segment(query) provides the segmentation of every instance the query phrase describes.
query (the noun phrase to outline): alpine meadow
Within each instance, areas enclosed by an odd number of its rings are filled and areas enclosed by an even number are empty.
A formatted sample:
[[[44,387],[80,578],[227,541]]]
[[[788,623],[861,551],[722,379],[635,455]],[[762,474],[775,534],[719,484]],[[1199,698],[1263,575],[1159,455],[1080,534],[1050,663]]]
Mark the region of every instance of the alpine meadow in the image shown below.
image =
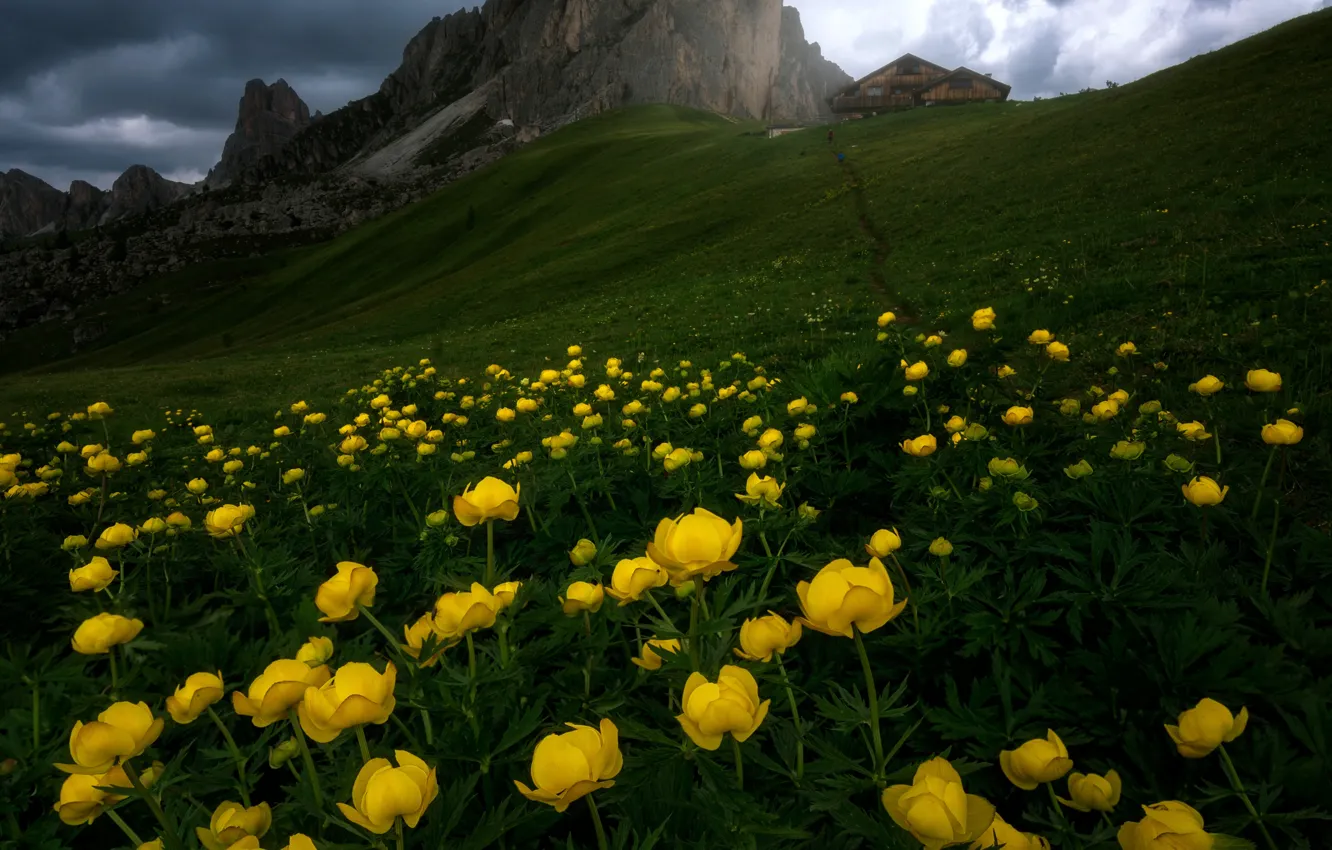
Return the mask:
[[[71,355],[70,323],[32,323],[0,339],[0,634],[0,830],[13,847],[178,849],[827,848],[1010,850],[1327,850],[1332,844],[1332,458],[1324,427],[1332,416],[1332,8],[1122,86],[1041,100],[912,109],[769,138],[764,124],[671,105],[636,105],[573,122],[405,207],[324,242],[191,265],[75,310],[107,333]]]

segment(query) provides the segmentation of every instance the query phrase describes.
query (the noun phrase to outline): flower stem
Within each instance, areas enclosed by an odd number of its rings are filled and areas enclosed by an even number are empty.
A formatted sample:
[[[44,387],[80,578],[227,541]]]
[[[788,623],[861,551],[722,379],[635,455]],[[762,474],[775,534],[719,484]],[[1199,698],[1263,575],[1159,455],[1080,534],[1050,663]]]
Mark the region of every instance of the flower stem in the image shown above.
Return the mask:
[[[116,824],[135,847],[141,846],[144,843],[128,824],[113,810],[107,808],[106,813],[111,821]]]
[[[742,753],[740,743],[733,735],[732,740],[736,772],[737,790],[744,791],[744,777]]]
[[[1223,743],[1218,747],[1222,757],[1223,768],[1233,788],[1239,796],[1245,807],[1257,825],[1264,838],[1269,850],[1277,850],[1277,846],[1243,786],[1230,756]]]
[[[608,850],[608,844],[603,824],[596,804],[593,796],[589,794],[586,798],[589,805],[596,834],[598,850]]]
[[[903,567],[900,563],[895,554],[890,552],[889,556],[896,567],[906,589],[908,603],[912,610],[914,629],[918,637],[920,633],[918,615],[918,606],[907,576]]]
[[[1059,816],[1061,820],[1067,821],[1063,808],[1059,803],[1052,782],[1043,783],[1047,789],[1051,804]]]
[[[369,762],[371,758],[363,724],[359,724],[355,726],[355,732],[362,759],[363,765]]]
[[[600,545],[600,537],[597,531],[595,524],[583,498],[581,493],[578,489],[578,485],[571,469],[565,468],[568,476],[574,488],[574,495],[591,533],[593,541]]]
[[[403,653],[400,645],[394,636],[370,611],[366,606],[357,604],[357,609],[386,639],[394,653],[406,664],[411,664],[411,660],[406,657]]]
[[[40,689],[37,680],[31,680],[32,692],[32,751],[34,756],[40,748],[41,741],[40,726],[41,717],[40,712]]]
[[[1256,521],[1261,503],[1264,488],[1272,465],[1278,450],[1278,446],[1273,445],[1271,449],[1262,474],[1260,479],[1250,517],[1251,522]]]
[[[487,549],[486,564],[483,582],[488,589],[493,584],[494,576],[494,520],[486,520]]]
[[[1279,499],[1275,502],[1274,516],[1267,548],[1261,586],[1261,594],[1266,597],[1271,564],[1273,560],[1275,544],[1278,530],[1281,510],[1281,503]]]
[[[317,808],[322,811],[324,807],[323,793],[321,785],[305,735],[299,721],[297,710],[293,705],[288,714],[289,720],[299,744],[306,773],[309,775],[312,790]]]
[[[794,693],[786,672],[781,654],[777,654],[776,659],[778,667],[791,709],[792,717],[797,739],[797,754],[796,779],[797,784],[802,780],[804,768],[804,743],[802,726]]]
[[[1116,828],[1114,822],[1110,818],[1109,814],[1105,811],[1101,811],[1101,815],[1106,824],[1113,830]]]
[[[181,850],[182,846],[175,823],[167,814],[156,797],[151,794],[143,784],[138,772],[129,760],[125,760],[122,766],[133,787],[139,796],[143,798],[164,830],[163,841],[165,846],[174,850]]]
[[[688,649],[694,670],[698,671],[700,667],[700,654],[697,637],[698,629],[699,602],[697,589],[691,601],[690,620],[688,636]]]
[[[665,612],[651,592],[649,591],[643,595],[662,618],[670,625],[673,632],[679,635],[679,631],[669,616]]]
[[[239,789],[243,804],[247,809],[251,806],[245,765],[246,761],[240,752],[234,738],[211,705],[205,710],[222,735],[235,764],[239,780]]]
[[[868,700],[873,746],[873,775],[876,781],[880,778],[880,772],[883,766],[883,753],[880,729],[880,719],[878,707],[878,696],[871,666],[860,629],[853,625],[853,635],[860,658],[868,694]]]
[[[116,647],[112,646],[108,648],[108,656],[110,664],[111,681],[111,697],[115,698],[118,691],[118,672],[116,660]]]
[[[395,820],[395,842],[397,850],[404,850],[405,846],[405,840],[403,820],[400,817]]]

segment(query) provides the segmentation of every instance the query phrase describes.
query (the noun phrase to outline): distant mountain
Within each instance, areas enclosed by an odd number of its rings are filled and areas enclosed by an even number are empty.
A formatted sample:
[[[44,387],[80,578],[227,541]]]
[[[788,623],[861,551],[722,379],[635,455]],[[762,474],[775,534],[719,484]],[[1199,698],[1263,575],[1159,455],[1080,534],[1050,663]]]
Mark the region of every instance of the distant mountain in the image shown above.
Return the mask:
[[[29,234],[58,218],[64,209],[66,201],[65,193],[61,192],[38,178],[17,169],[13,169],[6,173],[0,173],[0,237]]]
[[[225,142],[220,161],[209,173],[205,182],[210,187],[224,185],[243,170],[267,156],[277,154],[293,137],[313,122],[308,106],[285,80],[280,79],[268,86],[262,79],[254,79],[247,83],[239,105],[238,116],[234,131]]]
[[[168,180],[146,165],[133,165],[118,177],[109,193],[82,181],[73,181],[68,192],[58,190],[38,178],[16,169],[0,176],[0,237],[21,236],[61,230],[79,230],[106,224],[128,216],[140,215],[164,207],[192,191],[192,185]]]

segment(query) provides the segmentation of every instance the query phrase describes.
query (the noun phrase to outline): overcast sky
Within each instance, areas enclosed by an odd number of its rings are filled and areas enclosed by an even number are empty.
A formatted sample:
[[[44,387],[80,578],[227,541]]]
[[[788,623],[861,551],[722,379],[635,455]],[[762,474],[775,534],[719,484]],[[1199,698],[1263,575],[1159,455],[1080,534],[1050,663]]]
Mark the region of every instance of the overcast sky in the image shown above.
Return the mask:
[[[286,78],[313,110],[330,111],[372,92],[399,62],[404,45],[432,16],[446,14],[464,4],[455,0],[0,0],[0,172],[19,167],[64,190],[72,179],[84,179],[106,189],[127,166],[143,162],[175,180],[196,181],[215,163],[236,119],[237,105],[246,80]],[[946,66],[966,65],[1012,84],[1015,99],[1132,80],[1316,9],[1332,6],[1332,0],[786,0],[801,11],[808,37],[852,76],[859,76],[910,50]]]

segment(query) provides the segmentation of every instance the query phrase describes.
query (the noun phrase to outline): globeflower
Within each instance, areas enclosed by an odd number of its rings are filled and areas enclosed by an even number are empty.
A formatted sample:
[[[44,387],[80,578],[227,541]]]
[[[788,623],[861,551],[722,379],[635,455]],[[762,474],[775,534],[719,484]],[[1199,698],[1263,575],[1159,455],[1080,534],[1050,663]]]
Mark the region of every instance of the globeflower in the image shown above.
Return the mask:
[[[621,560],[615,565],[610,584],[604,591],[618,601],[621,607],[641,599],[644,594],[665,585],[669,579],[667,571],[649,557],[642,557]]]
[[[238,715],[250,717],[256,727],[264,728],[287,717],[288,711],[303,699],[307,688],[322,686],[330,677],[329,668],[323,664],[313,666],[296,659],[279,659],[269,664],[265,669],[251,684],[247,692],[232,691],[233,708]]]
[[[663,662],[662,658],[657,654],[656,650],[672,655],[681,651],[681,641],[677,639],[659,639],[653,638],[642,645],[641,656],[630,659],[634,664],[646,670],[653,671],[660,669]]]
[[[1027,339],[1029,344],[1038,345],[1046,345],[1054,341],[1055,335],[1044,329],[1039,329],[1032,332]]]
[[[1282,379],[1281,374],[1264,369],[1249,370],[1246,375],[1245,385],[1250,391],[1265,393],[1272,393],[1279,392],[1282,388]]]
[[[1011,406],[1004,414],[1002,418],[1006,425],[1015,426],[1030,424],[1033,420],[1034,412],[1032,408],[1019,406]]]
[[[1070,350],[1068,346],[1062,342],[1054,341],[1045,346],[1045,353],[1053,360],[1059,362],[1068,362],[1070,355]]]
[[[300,725],[306,735],[319,743],[331,743],[346,729],[367,724],[381,725],[387,722],[395,707],[396,667],[387,661],[382,675],[370,663],[350,662],[339,668],[332,677],[318,687],[307,687],[302,700],[297,708]]]
[[[1127,357],[1137,353],[1136,345],[1131,341],[1120,344],[1116,350],[1117,356],[1123,357]]]
[[[77,569],[69,571],[70,591],[79,592],[91,590],[95,592],[100,591],[109,586],[118,574],[105,557],[96,556],[86,565]]]
[[[217,539],[223,539],[235,536],[244,531],[244,523],[254,516],[254,507],[247,505],[239,505],[225,504],[220,507],[208,512],[205,516],[204,525],[210,535]]]
[[[1204,831],[1204,819],[1195,809],[1180,801],[1165,801],[1143,807],[1145,816],[1141,821],[1125,823],[1119,829],[1117,836],[1122,850],[1212,850],[1216,837]]]
[[[455,515],[461,524],[469,527],[499,519],[510,521],[515,520],[519,512],[519,496],[522,485],[515,487],[497,478],[488,476],[473,488],[469,485],[460,496],[455,497],[453,505]]]
[[[110,550],[122,548],[137,539],[139,533],[131,526],[124,523],[116,523],[103,530],[95,543],[95,547],[100,550]]]
[[[997,317],[995,312],[990,306],[976,310],[972,315],[972,325],[975,330],[989,330],[994,327],[994,323]]]
[[[1229,490],[1228,486],[1223,487],[1208,476],[1197,476],[1181,487],[1185,499],[1196,506],[1203,507],[1213,506],[1221,503],[1224,499]]]
[[[756,681],[750,672],[735,665],[725,665],[721,669],[716,682],[711,682],[701,673],[693,672],[686,682],[680,701],[682,713],[676,716],[686,734],[699,747],[712,751],[718,749],[725,733],[730,732],[738,743],[747,740],[761,725],[769,710],[770,700],[760,700]]]
[[[1204,423],[1194,421],[1186,423],[1177,423],[1176,427],[1179,434],[1184,438],[1193,442],[1202,442],[1210,438],[1212,435],[1206,431]]]
[[[1111,812],[1119,802],[1123,783],[1115,770],[1109,770],[1104,777],[1094,774],[1071,773],[1068,778],[1069,800],[1058,798],[1061,804],[1079,811],[1086,812],[1094,810],[1104,812]]]
[[[183,725],[193,722],[198,716],[223,697],[225,688],[220,671],[215,673],[200,672],[189,675],[183,685],[177,688],[172,696],[167,697],[166,702],[167,711],[176,723]]]
[[[927,363],[919,361],[905,368],[904,376],[907,381],[918,381],[928,377],[930,371]]]
[[[739,462],[742,467],[747,470],[753,470],[762,469],[766,466],[767,460],[767,456],[762,452],[758,450],[750,450],[739,458]]]
[[[1178,719],[1178,725],[1166,725],[1167,732],[1175,743],[1180,754],[1187,758],[1203,758],[1223,744],[1233,741],[1246,730],[1248,719],[1247,708],[1242,707],[1236,716],[1228,708],[1216,700],[1204,698],[1196,706],[1181,713]]]
[[[733,650],[738,657],[750,661],[770,662],[774,653],[781,655],[800,640],[802,629],[799,619],[789,622],[776,613],[770,611],[765,617],[745,620],[740,629],[739,637],[740,647]]]
[[[117,764],[141,754],[157,740],[164,726],[163,718],[155,718],[149,706],[143,702],[133,703],[121,701],[114,703],[98,715],[97,720],[87,724],[77,720],[70,734],[69,745],[72,764],[55,764],[57,769],[69,774],[99,775],[105,773]]]
[[[778,500],[786,487],[770,476],[759,477],[756,473],[751,473],[746,483],[746,494],[735,494],[737,499],[749,505],[755,505],[765,509],[775,509],[779,507]]]
[[[576,566],[584,566],[595,559],[597,554],[597,546],[593,541],[584,538],[579,540],[570,552],[569,557],[572,564]]]
[[[1120,440],[1115,443],[1110,452],[1110,454],[1113,458],[1123,460],[1134,460],[1140,457],[1144,453],[1146,446],[1144,442]]]
[[[499,599],[481,584],[474,582],[468,591],[447,593],[440,596],[435,603],[434,623],[437,634],[450,646],[462,640],[469,632],[493,626],[498,612],[503,606]]]
[[[895,529],[880,529],[874,532],[865,548],[867,553],[873,557],[883,558],[898,550],[902,544],[899,532]]]
[[[993,458],[988,461],[987,468],[992,476],[1015,480],[1026,480],[1029,476],[1029,472],[1018,460],[1011,458]]]
[[[1063,742],[1053,730],[1047,730],[1047,738],[1029,740],[1015,750],[1003,750],[999,756],[1000,766],[1006,777],[1016,786],[1027,791],[1034,790],[1039,784],[1059,779],[1071,770],[1073,763]]]
[[[390,831],[400,816],[408,828],[415,828],[425,811],[438,795],[437,771],[421,759],[407,751],[395,749],[395,758],[399,766],[395,768],[388,759],[374,758],[364,764],[357,776],[352,791],[352,805],[337,803],[338,808],[348,820],[378,835],[383,835]]]
[[[850,638],[854,636],[853,628],[863,633],[872,632],[896,617],[905,607],[906,601],[896,602],[893,586],[885,568],[877,557],[872,557],[866,567],[855,567],[848,559],[837,559],[824,566],[812,580],[799,582],[796,589],[803,615],[803,623],[825,634]]]
[[[937,439],[931,434],[927,434],[903,441],[901,445],[904,452],[914,457],[927,457],[935,452],[937,448]]]
[[[967,363],[968,355],[966,349],[957,349],[949,353],[946,361],[949,366],[955,368],[959,368]]]
[[[131,641],[140,633],[144,626],[143,620],[133,619],[110,613],[102,612],[83,621],[76,630],[71,641],[71,645],[74,651],[83,655],[106,654],[114,647]]]
[[[884,808],[897,825],[908,832],[928,850],[935,850],[979,839],[995,820],[995,808],[982,797],[965,793],[961,777],[946,759],[935,757],[918,766],[911,785],[892,785],[883,791],[881,798]]]
[[[1211,396],[1223,389],[1225,384],[1213,375],[1208,374],[1198,381],[1190,384],[1187,389],[1191,392],[1204,396]]]
[[[604,590],[601,585],[587,582],[578,581],[570,584],[565,592],[565,596],[559,598],[564,613],[570,616],[585,612],[594,613],[598,611],[604,600]]]
[[[929,547],[930,554],[943,558],[953,554],[954,548],[950,541],[943,537],[939,537],[932,541]]]
[[[1302,440],[1304,433],[1303,428],[1291,421],[1284,419],[1278,419],[1275,423],[1265,424],[1261,430],[1261,436],[1264,443],[1271,445],[1296,445]]]
[[[1080,459],[1077,463],[1064,468],[1065,475],[1070,479],[1077,480],[1093,474],[1093,467],[1084,459]]]
[[[612,787],[623,763],[618,740],[618,729],[610,719],[602,719],[598,728],[570,723],[571,732],[547,735],[537,744],[532,758],[531,775],[535,789],[515,779],[518,791],[532,801],[550,805],[558,812],[563,812],[575,801],[599,789]]]
[[[733,524],[700,506],[690,514],[683,514],[673,519],[667,518],[659,522],[653,540],[647,547],[647,556],[667,570],[673,583],[680,584],[698,577],[705,580],[737,567],[731,560],[739,547],[742,538],[743,522],[738,517]]]
[[[883,313],[878,317],[877,322],[878,327],[882,328],[896,321],[895,313],[888,311]]]

